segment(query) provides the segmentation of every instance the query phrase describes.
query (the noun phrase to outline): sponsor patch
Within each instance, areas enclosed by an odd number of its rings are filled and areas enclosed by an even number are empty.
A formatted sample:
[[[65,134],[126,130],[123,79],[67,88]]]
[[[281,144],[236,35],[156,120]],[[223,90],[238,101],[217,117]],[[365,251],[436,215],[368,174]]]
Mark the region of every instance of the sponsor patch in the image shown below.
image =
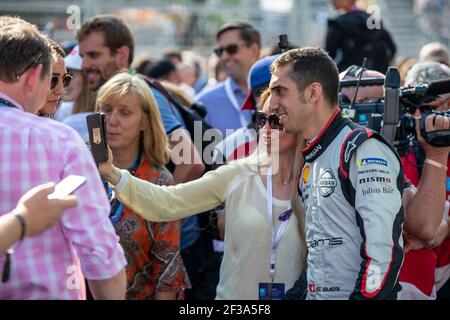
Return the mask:
[[[309,179],[310,168],[307,164],[303,170],[303,183],[306,184],[307,184]]]
[[[376,164],[386,166],[388,165],[387,161],[381,158],[365,158],[361,159],[358,159],[358,167],[359,167],[371,164]]]
[[[324,197],[327,197],[331,195],[334,191],[337,185],[337,182],[335,178],[331,169],[326,169],[326,170],[322,172],[319,178],[318,185],[319,189],[319,193]]]
[[[379,183],[386,183],[390,184],[391,183],[391,179],[388,177],[372,176],[368,176],[370,177],[359,178],[359,184],[372,183],[372,182]]]
[[[351,152],[358,146],[355,143],[357,139],[361,134],[362,133],[358,133],[352,140],[347,142],[347,145],[344,154],[344,159],[346,163],[347,161],[348,163]]]

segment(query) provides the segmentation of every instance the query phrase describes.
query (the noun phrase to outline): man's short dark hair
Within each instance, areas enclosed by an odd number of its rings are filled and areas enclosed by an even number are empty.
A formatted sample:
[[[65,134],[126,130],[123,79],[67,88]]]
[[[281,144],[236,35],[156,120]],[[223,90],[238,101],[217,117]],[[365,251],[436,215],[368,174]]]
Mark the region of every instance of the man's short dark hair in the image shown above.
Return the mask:
[[[42,79],[49,73],[52,62],[51,49],[47,38],[33,25],[19,18],[7,17],[0,18],[0,80],[10,84],[18,81],[21,75],[30,69],[40,64],[43,66],[40,77]]]
[[[276,59],[271,66],[271,72],[274,73],[280,67],[288,65],[292,65],[289,75],[290,79],[296,83],[298,91],[301,92],[308,86],[314,82],[320,83],[323,89],[323,95],[326,101],[333,106],[338,105],[339,77],[338,70],[335,63],[327,53],[326,51],[320,48],[306,47],[299,49],[293,49],[286,52]]]
[[[245,22],[235,21],[222,25],[219,29],[216,34],[216,40],[218,40],[220,36],[224,33],[228,31],[235,30],[239,30],[241,39],[245,42],[247,46],[249,46],[254,43],[258,44],[259,47],[261,47],[261,37],[259,31],[257,30],[251,25]]]
[[[93,32],[102,32],[104,36],[105,46],[109,48],[111,54],[116,54],[117,50],[124,45],[128,47],[130,51],[128,59],[129,66],[132,62],[134,53],[134,40],[130,29],[124,21],[118,17],[113,15],[97,15],[84,23],[77,34],[77,39],[79,43],[87,36]]]

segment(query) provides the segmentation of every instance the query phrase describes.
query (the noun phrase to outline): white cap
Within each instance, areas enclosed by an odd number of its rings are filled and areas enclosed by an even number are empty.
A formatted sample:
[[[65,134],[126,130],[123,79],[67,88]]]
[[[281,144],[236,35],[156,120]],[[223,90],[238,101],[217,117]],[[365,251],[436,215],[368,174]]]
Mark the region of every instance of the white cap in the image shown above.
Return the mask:
[[[65,65],[67,69],[69,69],[82,70],[82,62],[83,62],[82,58],[79,54],[79,45],[76,45],[73,49],[65,58]]]

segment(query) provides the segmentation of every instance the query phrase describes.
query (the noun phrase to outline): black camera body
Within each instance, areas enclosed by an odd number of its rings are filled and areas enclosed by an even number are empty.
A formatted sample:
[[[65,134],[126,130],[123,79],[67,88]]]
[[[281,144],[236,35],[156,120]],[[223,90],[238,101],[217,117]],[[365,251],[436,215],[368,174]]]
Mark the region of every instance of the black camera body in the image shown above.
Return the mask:
[[[433,110],[427,110],[422,113],[421,118],[417,120],[419,121],[420,133],[426,142],[433,146],[440,147],[445,147],[450,146],[450,131],[446,130],[440,130],[428,132],[425,129],[425,120],[430,114],[434,114],[449,117],[450,119],[450,111],[444,112],[440,112]],[[410,116],[403,115],[400,118],[399,124],[397,128],[397,141],[412,134],[416,135],[416,119]]]
[[[381,133],[397,150],[402,157],[408,152],[409,146],[409,137],[416,134],[416,119],[411,116],[405,115],[405,113],[413,114],[416,108],[420,108],[425,104],[435,100],[439,94],[450,92],[450,79],[430,82],[429,84],[423,83],[413,87],[408,87],[400,88],[400,77],[396,68],[389,68],[387,73],[385,79],[375,79],[345,80],[340,83],[341,87],[384,85],[384,96],[379,98],[377,102],[348,104],[341,100],[340,106],[344,113],[355,122]],[[450,130],[442,130],[430,132],[425,132],[425,120],[428,115],[433,114],[450,117],[450,112],[439,112],[425,108],[419,121],[420,132],[425,141],[431,145],[437,147],[445,147],[450,146]]]

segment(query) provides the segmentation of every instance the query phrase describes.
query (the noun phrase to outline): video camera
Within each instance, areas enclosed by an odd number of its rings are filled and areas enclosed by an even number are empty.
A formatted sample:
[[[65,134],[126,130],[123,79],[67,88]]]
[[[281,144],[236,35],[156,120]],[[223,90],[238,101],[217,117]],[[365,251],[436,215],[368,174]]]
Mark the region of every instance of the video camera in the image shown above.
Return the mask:
[[[349,87],[356,87],[356,92],[360,86],[384,86],[384,95],[374,102],[362,103],[357,103],[340,100],[340,106],[344,114],[355,122],[379,132],[395,147],[402,157],[408,152],[409,144],[409,137],[415,133],[416,118],[404,114],[407,113],[412,114],[419,107],[422,111],[422,115],[419,121],[420,131],[425,140],[431,145],[438,147],[443,147],[450,146],[450,130],[442,130],[430,132],[425,132],[425,119],[428,115],[433,114],[445,116],[450,118],[450,112],[438,112],[424,107],[424,105],[435,100],[439,95],[450,93],[450,79],[434,81],[427,83],[422,83],[412,87],[400,87],[400,76],[397,68],[390,67],[387,72],[384,79],[374,78],[361,78],[362,71],[358,80],[342,80],[340,83],[340,88]]]

